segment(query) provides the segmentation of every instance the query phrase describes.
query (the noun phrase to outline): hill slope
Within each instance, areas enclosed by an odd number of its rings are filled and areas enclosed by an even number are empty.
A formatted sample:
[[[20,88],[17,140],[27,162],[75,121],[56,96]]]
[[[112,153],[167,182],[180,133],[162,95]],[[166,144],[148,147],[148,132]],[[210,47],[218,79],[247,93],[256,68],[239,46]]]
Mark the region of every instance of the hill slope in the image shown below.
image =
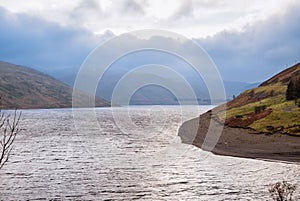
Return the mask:
[[[0,104],[1,108],[10,109],[17,108],[21,109],[34,108],[51,108],[72,107],[72,93],[73,89],[67,85],[49,76],[32,69],[25,67],[12,64],[4,62],[0,62],[0,94],[1,100]],[[100,98],[96,98],[96,106],[109,106],[108,102]],[[82,101],[84,101],[85,94],[82,93]]]
[[[287,84],[296,76],[300,76],[300,63],[285,70],[266,81],[256,88],[247,90],[231,101],[226,104],[217,107],[200,116],[200,117],[186,122],[179,128],[179,135],[183,143],[192,144],[205,150],[210,151],[216,154],[250,158],[256,158],[277,160],[294,161],[300,162],[300,108],[295,100],[286,101]],[[214,128],[222,128],[220,136],[214,136]],[[210,132],[209,140],[207,142],[207,136]],[[216,126],[211,128],[211,125]],[[225,124],[223,128],[223,121]]]
[[[244,92],[235,99],[227,103],[226,118],[224,110],[217,113],[214,117],[217,118],[225,119],[225,125],[232,127],[249,128],[258,132],[269,133],[273,133],[277,132],[289,134],[300,135],[300,109],[294,100],[286,101],[286,95],[287,87],[290,81],[293,78],[300,75],[300,63],[299,63],[281,72],[263,83],[256,88]]]

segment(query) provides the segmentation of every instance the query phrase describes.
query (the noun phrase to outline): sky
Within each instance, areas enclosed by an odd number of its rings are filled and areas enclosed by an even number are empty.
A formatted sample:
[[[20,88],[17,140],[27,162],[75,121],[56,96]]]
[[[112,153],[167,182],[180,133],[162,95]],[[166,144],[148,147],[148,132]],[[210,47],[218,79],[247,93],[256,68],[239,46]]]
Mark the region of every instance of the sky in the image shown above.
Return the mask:
[[[42,71],[54,74],[60,71],[69,71],[74,68],[78,68],[90,52],[100,43],[116,35],[140,29],[162,29],[172,31],[187,37],[196,41],[209,53],[225,80],[230,80],[250,82],[259,82],[300,60],[300,2],[296,0],[234,0],[230,1],[220,0],[167,0],[163,1],[157,0],[71,0],[66,1],[50,0],[28,0],[24,1],[16,0],[0,0],[0,42],[1,46],[0,55],[1,60],[32,67]]]

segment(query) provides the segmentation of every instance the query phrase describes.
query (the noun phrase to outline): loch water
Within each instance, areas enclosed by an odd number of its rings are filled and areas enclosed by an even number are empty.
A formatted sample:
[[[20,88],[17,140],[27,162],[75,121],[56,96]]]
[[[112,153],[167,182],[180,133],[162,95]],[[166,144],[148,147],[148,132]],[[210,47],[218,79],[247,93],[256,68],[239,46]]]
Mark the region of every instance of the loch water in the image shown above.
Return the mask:
[[[210,109],[211,106],[145,106],[141,107],[132,107],[84,109],[73,109],[22,110],[21,131],[17,137],[9,160],[0,171],[0,200],[270,200],[267,187],[269,183],[284,180],[300,184],[300,166],[292,163],[273,162],[214,155],[189,145],[182,144],[177,134],[178,129],[183,122],[200,114]]]

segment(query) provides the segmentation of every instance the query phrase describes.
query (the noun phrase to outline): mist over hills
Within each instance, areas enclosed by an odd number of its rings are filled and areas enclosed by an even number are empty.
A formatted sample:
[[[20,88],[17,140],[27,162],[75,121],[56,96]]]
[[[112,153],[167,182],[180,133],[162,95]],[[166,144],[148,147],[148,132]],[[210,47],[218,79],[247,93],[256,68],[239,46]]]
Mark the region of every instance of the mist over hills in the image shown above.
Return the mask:
[[[130,104],[136,105],[140,105],[147,104],[145,105],[154,104],[178,104],[176,97],[166,89],[163,87],[155,85],[151,85],[143,87],[134,94],[133,95]],[[98,86],[97,91],[97,96],[104,98],[106,100],[110,101],[115,86],[124,73],[120,72],[115,72],[102,78]],[[223,81],[226,94],[226,99],[232,99],[232,97],[238,95],[245,90],[258,86],[261,83],[252,83],[233,81],[227,81]],[[202,79],[197,76],[187,78],[187,79],[195,93],[200,104],[210,104],[209,98],[209,94],[206,86]],[[76,72],[70,70],[62,73],[56,78],[67,84],[72,86],[76,77]]]
[[[187,63],[181,59],[167,53],[146,50],[146,51],[137,52],[124,56],[110,66],[109,67],[100,79],[97,91],[97,96],[101,97],[109,101],[111,101],[113,91],[120,79],[128,74],[134,74],[137,68],[148,64],[169,66],[174,72],[183,77],[184,81],[190,85],[195,94],[199,104],[210,104],[210,96],[206,85],[202,77]],[[133,94],[130,103],[130,104],[139,105],[147,104],[146,105],[156,104],[169,105],[178,104],[177,98],[163,86],[155,85],[150,85],[146,86],[143,86]],[[224,86],[226,93],[224,100],[232,99],[233,96],[236,96],[244,90],[258,86],[260,83],[252,83],[232,81],[228,81],[224,80]],[[58,71],[60,73],[52,71],[52,75],[58,79],[72,86],[76,78],[77,72],[80,68],[69,68]],[[148,69],[136,76],[140,78],[144,77],[146,78],[158,73],[153,79],[160,80],[165,80],[174,83],[174,86],[180,90],[181,86],[178,80],[170,75],[151,71],[151,66]],[[96,64],[94,68],[100,68]],[[165,40],[163,37],[161,40]]]
[[[76,77],[78,68],[71,68],[67,70],[53,71],[57,75],[57,79],[33,69],[0,61],[1,82],[0,89],[1,102],[3,108],[49,108],[72,107],[72,86]],[[172,92],[162,86],[156,85],[146,85],[137,90],[131,97],[129,105],[175,105],[179,104],[178,99]],[[132,62],[128,66],[128,57],[126,62],[121,62],[109,70],[101,79],[98,86],[96,95],[102,99],[96,98],[96,106],[108,106],[111,100],[114,89],[118,81],[123,75],[132,69],[132,64],[136,65],[141,64],[142,59]],[[198,104],[211,104],[208,90],[202,78],[188,70],[183,70],[184,63],[180,62],[175,67],[179,73],[184,75],[186,80],[191,86],[197,98]],[[232,99],[233,95],[236,96],[243,91],[258,85],[258,83],[252,84],[242,82],[224,81],[224,86],[226,91],[227,99]],[[166,75],[161,75],[158,79],[174,80]],[[148,76],[147,73],[139,76]],[[156,61],[161,62],[161,58]],[[184,101],[188,104],[188,100]],[[120,103],[125,105],[128,103]]]

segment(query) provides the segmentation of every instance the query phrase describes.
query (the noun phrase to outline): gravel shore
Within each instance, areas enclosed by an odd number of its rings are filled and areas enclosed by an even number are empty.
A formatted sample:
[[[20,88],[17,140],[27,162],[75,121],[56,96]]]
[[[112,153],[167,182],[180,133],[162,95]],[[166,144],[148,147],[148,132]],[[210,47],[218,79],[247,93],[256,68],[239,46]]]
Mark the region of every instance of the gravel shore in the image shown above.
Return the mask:
[[[222,131],[220,136],[208,136],[211,135],[215,135],[213,131],[207,136],[209,125],[212,124],[216,127],[220,127],[219,130],[223,125],[211,119],[211,110],[197,118],[193,119],[186,122],[181,125],[178,135],[180,136],[183,143],[190,144],[218,155],[222,155],[240,157],[257,159],[282,161],[291,162],[300,162],[300,137],[277,133],[269,135],[256,132],[250,129],[235,128],[226,126],[224,126]],[[207,143],[206,137],[213,139],[216,142]]]

